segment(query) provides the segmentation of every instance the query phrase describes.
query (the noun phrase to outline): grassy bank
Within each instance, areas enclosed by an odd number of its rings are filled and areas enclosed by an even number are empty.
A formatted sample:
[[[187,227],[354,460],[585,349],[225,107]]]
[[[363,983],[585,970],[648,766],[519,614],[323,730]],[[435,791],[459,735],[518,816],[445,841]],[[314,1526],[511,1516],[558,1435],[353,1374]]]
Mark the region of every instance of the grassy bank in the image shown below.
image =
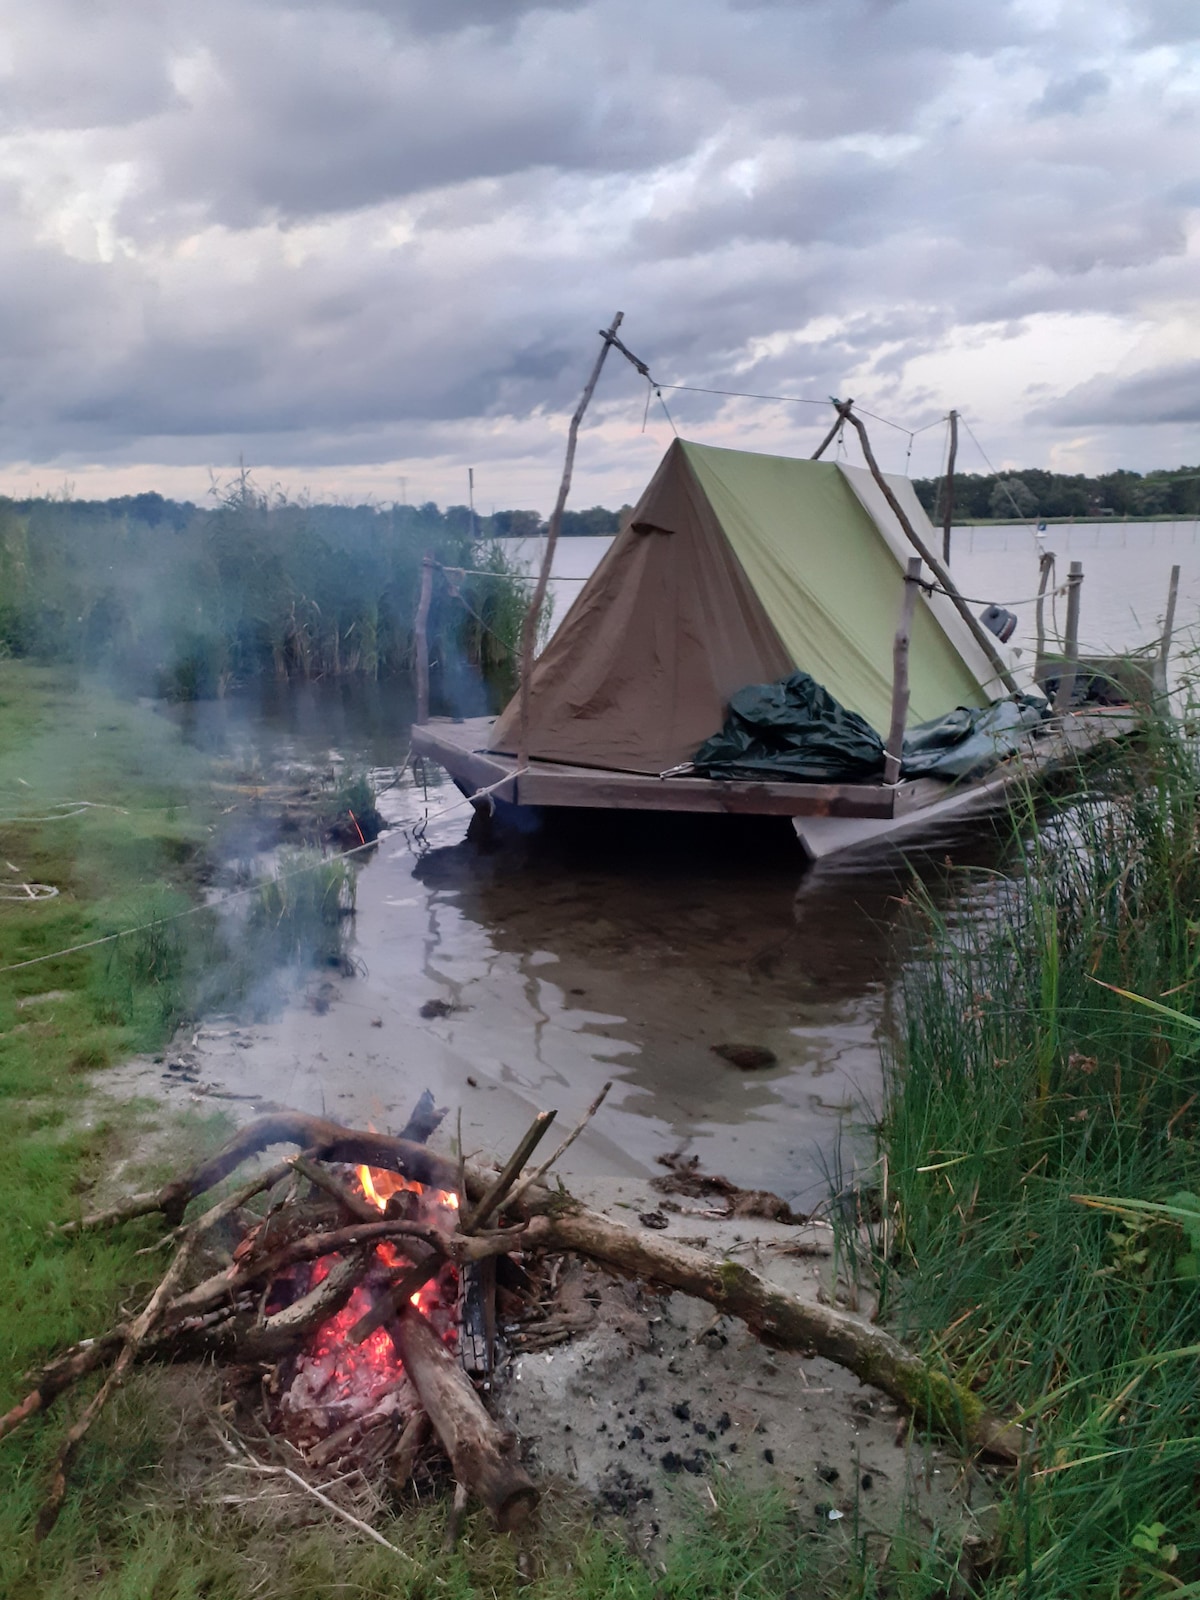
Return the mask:
[[[1200,1333],[1199,1037],[1187,1020],[1200,1012],[1200,773],[1194,751],[1165,737],[1149,749],[1135,751],[1045,825],[1016,882],[997,882],[989,914],[947,928],[925,907],[928,949],[906,978],[884,1128],[890,1207],[881,1268],[890,1316],[903,1332],[967,1375],[996,1409],[1025,1416],[1032,1444],[1029,1463],[1006,1498],[996,1541],[974,1568],[973,1592],[990,1595],[1119,1597],[1200,1592],[1200,1530],[1196,1468],[1200,1415],[1194,1372]],[[1161,1000],[1182,1018],[1139,1004],[1116,989]]]

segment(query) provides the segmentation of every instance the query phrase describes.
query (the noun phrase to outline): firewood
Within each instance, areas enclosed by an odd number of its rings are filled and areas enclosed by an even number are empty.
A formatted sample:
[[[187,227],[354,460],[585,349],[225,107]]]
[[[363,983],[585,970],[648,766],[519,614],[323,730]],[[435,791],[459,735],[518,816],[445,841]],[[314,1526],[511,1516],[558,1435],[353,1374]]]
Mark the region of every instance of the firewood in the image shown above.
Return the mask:
[[[516,1437],[500,1428],[490,1417],[458,1362],[422,1315],[410,1306],[387,1326],[397,1352],[422,1405],[450,1460],[457,1481],[488,1508],[502,1532],[523,1526],[538,1501],[538,1491],[516,1457]]]

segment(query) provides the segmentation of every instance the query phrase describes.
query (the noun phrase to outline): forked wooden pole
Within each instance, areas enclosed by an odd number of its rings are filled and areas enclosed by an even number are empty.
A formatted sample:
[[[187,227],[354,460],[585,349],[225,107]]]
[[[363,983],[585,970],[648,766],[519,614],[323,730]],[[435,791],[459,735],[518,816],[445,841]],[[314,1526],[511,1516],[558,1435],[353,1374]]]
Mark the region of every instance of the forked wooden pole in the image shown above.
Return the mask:
[[[917,598],[922,563],[918,556],[908,560],[902,608],[893,646],[893,685],[891,723],[886,748],[884,783],[894,786],[900,779],[904,735],[910,696],[908,667],[911,633]]]
[[[972,612],[954,584],[947,570],[921,538],[889,485],[876,460],[863,423],[852,411],[847,402],[844,409],[845,418],[856,429],[868,468],[910,542],[930,569],[940,587],[957,609],[994,670],[996,676],[1010,694],[1019,694],[1019,687],[995,647],[995,642]]]
[[[532,666],[538,630],[564,510],[571,483],[578,433],[584,414],[593,394],[609,349],[623,320],[623,312],[617,312],[608,330],[601,332],[602,346],[570,423],[564,468],[556,501],[548,524],[546,546],[536,586],[523,622],[521,647],[519,701],[518,770],[525,768],[529,760],[529,722]]]
[[[843,427],[853,401],[849,400],[842,402],[835,399],[833,403],[838,415],[838,419],[829,430],[811,457],[814,461],[819,460]]]

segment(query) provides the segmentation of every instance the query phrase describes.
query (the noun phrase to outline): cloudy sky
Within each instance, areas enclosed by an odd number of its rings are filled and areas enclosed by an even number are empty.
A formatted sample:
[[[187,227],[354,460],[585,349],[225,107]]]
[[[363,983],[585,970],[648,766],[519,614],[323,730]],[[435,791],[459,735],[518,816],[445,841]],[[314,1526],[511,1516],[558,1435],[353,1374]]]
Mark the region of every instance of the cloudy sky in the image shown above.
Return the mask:
[[[624,310],[623,335],[661,382],[822,400],[836,392],[914,431],[912,471],[938,471],[947,408],[959,407],[993,462],[1083,471],[1200,462],[1200,7],[1192,0],[516,0],[0,0],[0,492],[122,493],[151,487],[196,498],[241,455],[265,483],[322,496],[464,500],[467,466],[475,467],[479,505],[549,507],[557,480],[566,421],[597,347],[596,330]],[[671,434],[667,415],[630,366],[610,358],[580,449],[574,504],[633,499]],[[672,418],[686,436],[767,450],[810,451],[828,421],[822,408],[663,391]],[[880,458],[897,470],[909,459],[909,434],[874,422]],[[984,469],[967,438],[961,464]]]

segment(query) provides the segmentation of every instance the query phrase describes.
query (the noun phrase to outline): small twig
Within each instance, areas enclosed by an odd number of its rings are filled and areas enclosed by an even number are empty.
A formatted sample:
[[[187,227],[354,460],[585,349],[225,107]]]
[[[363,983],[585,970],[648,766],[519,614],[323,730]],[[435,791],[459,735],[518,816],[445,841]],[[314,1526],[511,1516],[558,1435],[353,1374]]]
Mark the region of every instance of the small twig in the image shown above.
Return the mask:
[[[79,1445],[113,1392],[122,1384],[139,1348],[183,1274],[201,1230],[198,1226],[188,1233],[147,1305],[129,1327],[119,1354],[109,1375],[65,1436],[57,1457],[49,1492],[37,1519],[36,1536],[40,1541],[49,1534],[58,1518],[65,1497],[68,1475]]]
[[[460,1221],[460,1230],[464,1235],[477,1231],[503,1202],[533,1151],[548,1130],[556,1115],[556,1111],[540,1112],[499,1174],[471,1213]]]
[[[254,1469],[265,1475],[285,1477],[298,1487],[321,1503],[324,1507],[392,1553],[414,1566],[420,1565],[413,1558],[385,1538],[367,1523],[346,1510],[305,1480],[302,1476],[286,1466],[273,1466],[260,1462],[247,1451]]]
[[[600,1108],[612,1087],[612,1080],[606,1082],[599,1094],[586,1111],[577,1125],[542,1166],[520,1181],[513,1189],[507,1200],[508,1205],[516,1205],[528,1190],[543,1179],[549,1170],[575,1141]]]
[[[460,1537],[468,1503],[468,1491],[462,1483],[456,1483],[453,1503],[448,1516],[442,1546],[443,1552],[448,1554],[454,1551]]]
[[[288,1164],[315,1186],[336,1200],[353,1216],[364,1222],[373,1222],[380,1220],[381,1212],[366,1197],[349,1190],[321,1166],[307,1157],[303,1152],[289,1159]]]

